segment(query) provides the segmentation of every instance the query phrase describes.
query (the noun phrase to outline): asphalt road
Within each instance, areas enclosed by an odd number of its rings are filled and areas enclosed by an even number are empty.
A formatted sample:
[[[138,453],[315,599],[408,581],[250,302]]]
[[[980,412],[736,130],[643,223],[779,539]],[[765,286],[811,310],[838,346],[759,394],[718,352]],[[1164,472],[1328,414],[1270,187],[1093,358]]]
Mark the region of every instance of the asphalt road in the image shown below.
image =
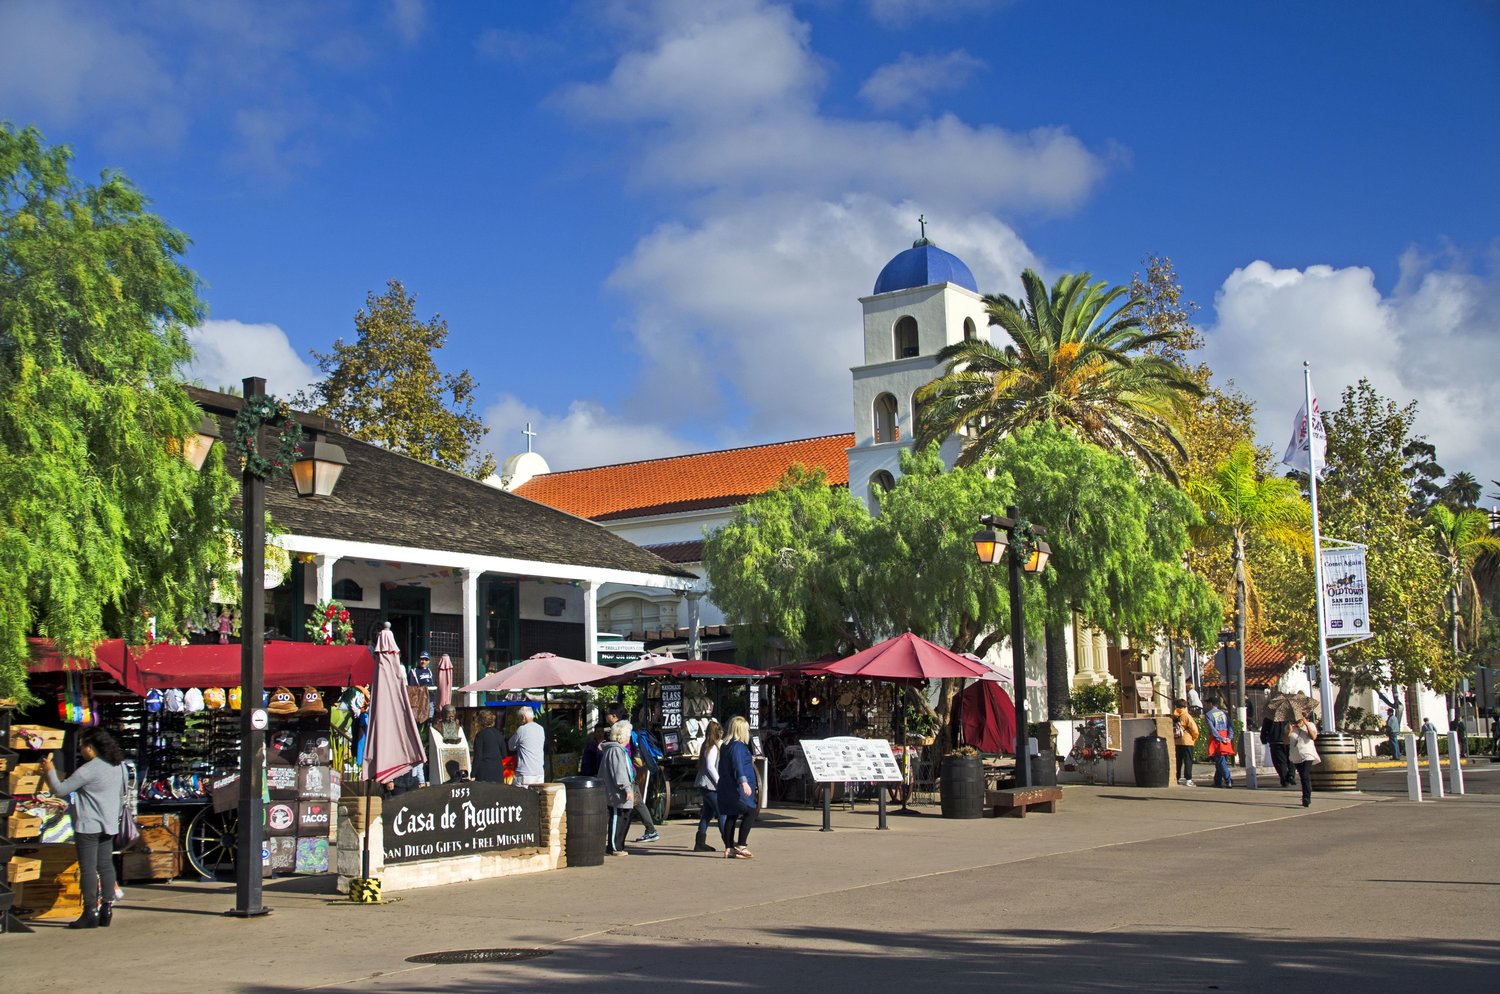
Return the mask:
[[[419,992],[774,991],[1262,991],[1289,986],[1320,991],[1494,990],[1500,973],[1500,871],[1495,858],[1495,826],[1500,813],[1500,766],[1471,769],[1469,796],[1419,804],[1407,803],[1402,771],[1363,773],[1364,795],[1321,795],[1304,811],[1294,792],[1070,787],[1058,815],[961,823],[932,817],[894,819],[892,832],[875,832],[869,808],[837,814],[834,834],[819,834],[815,812],[773,810],[753,839],[757,860],[733,861],[691,854],[691,825],[666,825],[663,842],[603,866],[413,892],[380,909],[335,904],[301,880],[272,884],[267,899],[277,913],[257,922],[228,921],[216,914],[230,903],[222,887],[190,885],[134,889],[109,932],[71,933],[52,927],[33,936],[0,937],[0,961],[14,991],[79,990],[56,972],[98,977],[110,991],[293,991],[313,989]],[[467,949],[516,949],[538,958],[485,964],[431,965],[408,962],[416,954]]]

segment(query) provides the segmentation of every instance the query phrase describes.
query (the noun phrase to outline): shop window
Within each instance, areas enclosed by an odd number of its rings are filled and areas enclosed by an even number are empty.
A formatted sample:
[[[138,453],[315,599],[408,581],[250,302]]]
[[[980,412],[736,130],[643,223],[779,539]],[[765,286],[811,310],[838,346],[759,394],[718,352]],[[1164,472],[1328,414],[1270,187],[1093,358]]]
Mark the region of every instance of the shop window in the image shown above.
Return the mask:
[[[875,399],[873,411],[873,441],[879,443],[899,440],[899,423],[897,415],[897,402],[893,395],[884,392]]]
[[[900,318],[895,324],[894,333],[895,358],[917,357],[920,353],[918,338],[918,328],[916,319],[908,315]]]

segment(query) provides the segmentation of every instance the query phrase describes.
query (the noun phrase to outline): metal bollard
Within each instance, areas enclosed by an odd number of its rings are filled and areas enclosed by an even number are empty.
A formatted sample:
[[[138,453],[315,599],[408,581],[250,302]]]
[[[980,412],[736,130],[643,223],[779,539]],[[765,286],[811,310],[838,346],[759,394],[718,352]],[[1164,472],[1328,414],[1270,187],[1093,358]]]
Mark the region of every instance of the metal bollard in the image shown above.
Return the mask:
[[[1257,734],[1247,728],[1242,731],[1242,754],[1244,758],[1244,785],[1249,789],[1257,789],[1257,758],[1256,754]]]
[[[1447,736],[1449,751],[1448,755],[1449,771],[1449,792],[1457,796],[1465,795],[1464,780],[1461,759],[1461,751],[1458,733],[1451,730]]]
[[[1416,744],[1416,738],[1413,733],[1407,732],[1403,736],[1407,762],[1407,783],[1409,800],[1419,802],[1423,800],[1421,782]]]
[[[1424,738],[1428,754],[1429,764],[1429,792],[1434,799],[1441,799],[1444,795],[1440,757],[1437,746],[1438,742],[1435,730],[1430,730],[1425,733]]]

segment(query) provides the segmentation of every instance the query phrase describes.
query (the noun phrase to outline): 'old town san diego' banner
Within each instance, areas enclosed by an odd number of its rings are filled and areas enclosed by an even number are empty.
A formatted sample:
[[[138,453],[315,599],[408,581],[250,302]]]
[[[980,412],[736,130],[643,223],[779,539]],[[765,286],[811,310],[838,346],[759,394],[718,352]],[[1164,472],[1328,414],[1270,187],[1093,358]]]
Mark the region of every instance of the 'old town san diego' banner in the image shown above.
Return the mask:
[[[539,846],[540,835],[540,796],[530,789],[484,782],[469,782],[430,787],[404,794],[383,804],[385,860],[387,864]]]
[[[1369,637],[1368,592],[1366,578],[1366,549],[1359,545],[1343,545],[1335,547],[1325,547],[1321,550],[1324,609],[1324,635],[1329,638],[1357,639]]]

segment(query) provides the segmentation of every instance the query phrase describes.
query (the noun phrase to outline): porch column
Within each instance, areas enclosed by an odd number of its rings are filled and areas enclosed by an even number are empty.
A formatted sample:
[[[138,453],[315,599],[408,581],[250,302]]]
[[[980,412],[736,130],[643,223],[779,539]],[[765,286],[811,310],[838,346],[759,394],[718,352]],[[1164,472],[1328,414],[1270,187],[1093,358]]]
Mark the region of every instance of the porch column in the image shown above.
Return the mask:
[[[598,659],[597,643],[598,625],[597,615],[598,609],[598,589],[593,581],[581,581],[584,594],[584,633],[585,645],[584,660],[597,665]]]
[[[690,590],[685,593],[688,609],[688,658],[695,659],[702,658],[700,654],[700,619],[699,602],[703,595],[702,591]]]
[[[1094,678],[1095,682],[1107,682],[1109,675],[1109,662],[1108,639],[1104,632],[1095,630],[1093,634],[1093,658]]]
[[[462,618],[463,632],[463,670],[461,687],[475,682],[479,678],[478,655],[478,591],[479,571],[471,569],[461,570],[462,582],[463,612]],[[463,695],[465,706],[474,706],[477,702],[477,694],[471,693]]]
[[[313,556],[313,561],[316,571],[316,594],[315,603],[322,603],[332,599],[333,574],[333,567],[340,557],[324,555]]]

